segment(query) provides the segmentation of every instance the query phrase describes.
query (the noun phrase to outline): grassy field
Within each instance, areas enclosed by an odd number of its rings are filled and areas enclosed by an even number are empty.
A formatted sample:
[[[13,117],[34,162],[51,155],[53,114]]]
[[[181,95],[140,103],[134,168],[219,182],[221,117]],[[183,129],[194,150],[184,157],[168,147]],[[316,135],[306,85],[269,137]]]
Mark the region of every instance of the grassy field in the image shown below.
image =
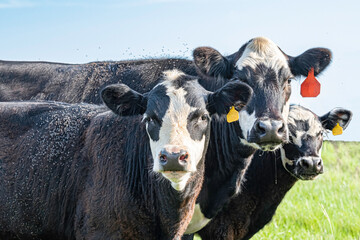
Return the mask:
[[[284,240],[339,240],[352,239],[360,240],[360,142],[325,142],[323,149],[322,157],[324,162],[325,172],[314,181],[298,181],[295,185],[288,193],[278,209],[271,223],[255,235],[252,239],[259,240]]]

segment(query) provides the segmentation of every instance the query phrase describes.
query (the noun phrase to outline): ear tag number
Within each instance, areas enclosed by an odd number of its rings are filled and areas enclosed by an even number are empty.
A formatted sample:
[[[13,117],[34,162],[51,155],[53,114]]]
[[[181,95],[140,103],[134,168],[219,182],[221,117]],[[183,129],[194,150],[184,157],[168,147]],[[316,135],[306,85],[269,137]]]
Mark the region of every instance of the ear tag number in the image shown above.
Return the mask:
[[[339,135],[341,135],[343,133],[343,129],[339,124],[338,122],[337,124],[332,130],[332,132],[334,136]]]
[[[237,121],[239,118],[239,114],[238,112],[234,107],[233,105],[227,115],[227,122],[229,122],[229,123]]]
[[[307,77],[301,85],[301,96],[304,97],[317,97],[320,93],[320,87],[321,85],[317,80],[314,75],[314,68],[311,68],[309,72]]]

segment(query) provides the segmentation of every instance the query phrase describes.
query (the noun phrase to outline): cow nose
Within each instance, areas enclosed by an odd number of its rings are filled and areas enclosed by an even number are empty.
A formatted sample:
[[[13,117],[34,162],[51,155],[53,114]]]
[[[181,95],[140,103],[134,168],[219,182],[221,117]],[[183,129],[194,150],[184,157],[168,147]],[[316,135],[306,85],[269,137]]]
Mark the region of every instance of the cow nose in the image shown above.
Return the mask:
[[[323,168],[322,159],[317,157],[313,158],[305,158],[301,159],[299,163],[302,168],[303,168],[304,172],[311,174],[318,174],[323,173]]]
[[[285,125],[284,121],[280,120],[260,119],[255,123],[255,132],[258,136],[259,142],[260,144],[265,143],[280,143],[285,139],[286,131]]]
[[[164,149],[160,151],[159,158],[160,164],[162,168],[162,171],[187,171],[189,156],[188,152],[184,149],[180,149],[180,150],[175,152],[166,150],[167,149]]]

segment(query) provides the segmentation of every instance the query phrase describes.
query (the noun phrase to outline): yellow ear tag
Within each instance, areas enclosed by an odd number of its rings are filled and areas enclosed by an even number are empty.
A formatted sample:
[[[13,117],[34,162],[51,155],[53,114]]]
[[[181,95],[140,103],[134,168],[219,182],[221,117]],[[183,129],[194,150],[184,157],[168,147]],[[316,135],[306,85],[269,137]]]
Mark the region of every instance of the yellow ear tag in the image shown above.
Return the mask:
[[[341,135],[343,133],[343,129],[339,124],[338,122],[337,124],[332,130],[332,132],[334,136],[337,135]]]
[[[234,107],[233,105],[227,115],[227,122],[231,123],[232,122],[237,121],[239,118],[239,114],[238,112]]]

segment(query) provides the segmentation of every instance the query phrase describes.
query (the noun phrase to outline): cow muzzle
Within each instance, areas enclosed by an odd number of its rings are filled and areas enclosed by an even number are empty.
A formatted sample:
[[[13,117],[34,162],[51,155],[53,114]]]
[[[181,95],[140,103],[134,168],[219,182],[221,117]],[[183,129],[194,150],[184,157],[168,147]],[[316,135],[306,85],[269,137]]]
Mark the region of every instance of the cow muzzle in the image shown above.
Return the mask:
[[[323,173],[323,163],[321,158],[319,157],[304,157],[300,159],[299,159],[296,164],[297,171],[296,171],[299,178],[303,180],[310,180],[314,179],[318,175]]]
[[[288,132],[285,122],[282,120],[275,120],[267,118],[262,118],[264,119],[259,119],[255,121],[253,128],[250,135],[250,138],[264,151],[272,151],[279,147],[283,143],[287,140],[287,136]]]
[[[159,163],[160,168],[159,171],[162,172],[186,172],[190,171],[190,157],[188,152],[186,148],[179,146],[169,145],[171,146],[167,146],[160,151],[159,156]]]

